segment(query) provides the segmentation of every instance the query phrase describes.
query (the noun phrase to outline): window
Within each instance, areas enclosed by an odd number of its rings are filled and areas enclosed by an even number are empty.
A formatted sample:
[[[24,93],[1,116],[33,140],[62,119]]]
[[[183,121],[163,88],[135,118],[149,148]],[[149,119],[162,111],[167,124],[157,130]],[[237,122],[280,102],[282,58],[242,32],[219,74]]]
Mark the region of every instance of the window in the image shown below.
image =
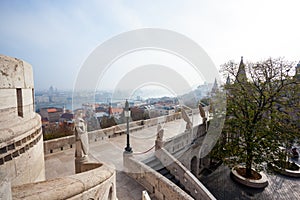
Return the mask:
[[[18,116],[23,117],[23,105],[22,96],[22,92],[21,88],[17,88],[16,90],[17,94],[17,106]]]

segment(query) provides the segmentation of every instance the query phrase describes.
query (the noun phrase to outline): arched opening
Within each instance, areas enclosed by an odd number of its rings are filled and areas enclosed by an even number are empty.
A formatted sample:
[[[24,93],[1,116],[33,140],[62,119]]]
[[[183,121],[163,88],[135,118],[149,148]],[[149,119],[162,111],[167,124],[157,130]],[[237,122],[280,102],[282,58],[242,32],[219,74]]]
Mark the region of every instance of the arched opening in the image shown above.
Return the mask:
[[[191,171],[196,177],[197,175],[197,158],[198,157],[194,156],[191,161]]]
[[[111,200],[113,199],[113,185],[112,185],[109,190],[108,198],[106,199]]]

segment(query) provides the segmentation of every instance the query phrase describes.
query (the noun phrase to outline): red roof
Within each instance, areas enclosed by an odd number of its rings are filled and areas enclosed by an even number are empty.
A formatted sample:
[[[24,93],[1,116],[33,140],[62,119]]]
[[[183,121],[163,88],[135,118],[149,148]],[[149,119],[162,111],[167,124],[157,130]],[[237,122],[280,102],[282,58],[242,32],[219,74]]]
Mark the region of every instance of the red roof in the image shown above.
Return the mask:
[[[55,108],[50,108],[46,110],[48,111],[46,112],[50,113],[57,112],[57,109]]]
[[[121,108],[114,108],[110,107],[109,110],[109,114],[122,113],[123,111],[123,109]]]

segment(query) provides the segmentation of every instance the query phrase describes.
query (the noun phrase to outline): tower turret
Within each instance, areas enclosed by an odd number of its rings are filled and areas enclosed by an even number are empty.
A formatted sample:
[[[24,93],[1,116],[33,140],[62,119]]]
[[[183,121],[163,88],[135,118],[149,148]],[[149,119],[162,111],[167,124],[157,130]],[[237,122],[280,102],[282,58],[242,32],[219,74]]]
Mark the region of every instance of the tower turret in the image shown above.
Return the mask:
[[[247,80],[246,72],[245,67],[245,65],[243,61],[243,57],[242,55],[238,71],[236,77],[236,82],[246,82]]]

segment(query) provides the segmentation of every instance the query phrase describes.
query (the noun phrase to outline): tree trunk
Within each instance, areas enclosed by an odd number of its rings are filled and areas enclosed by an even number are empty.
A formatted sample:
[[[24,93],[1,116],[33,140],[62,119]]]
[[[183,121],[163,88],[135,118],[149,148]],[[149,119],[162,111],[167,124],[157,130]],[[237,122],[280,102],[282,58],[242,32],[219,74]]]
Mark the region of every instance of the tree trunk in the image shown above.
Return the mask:
[[[247,148],[246,149],[247,153],[246,162],[246,177],[249,178],[252,176],[251,173],[252,175],[251,170],[252,166],[252,162],[253,158],[252,151],[249,144],[247,144]]]
[[[251,163],[247,163],[249,162],[247,160],[246,167],[246,178],[250,178],[252,176],[251,169]]]

